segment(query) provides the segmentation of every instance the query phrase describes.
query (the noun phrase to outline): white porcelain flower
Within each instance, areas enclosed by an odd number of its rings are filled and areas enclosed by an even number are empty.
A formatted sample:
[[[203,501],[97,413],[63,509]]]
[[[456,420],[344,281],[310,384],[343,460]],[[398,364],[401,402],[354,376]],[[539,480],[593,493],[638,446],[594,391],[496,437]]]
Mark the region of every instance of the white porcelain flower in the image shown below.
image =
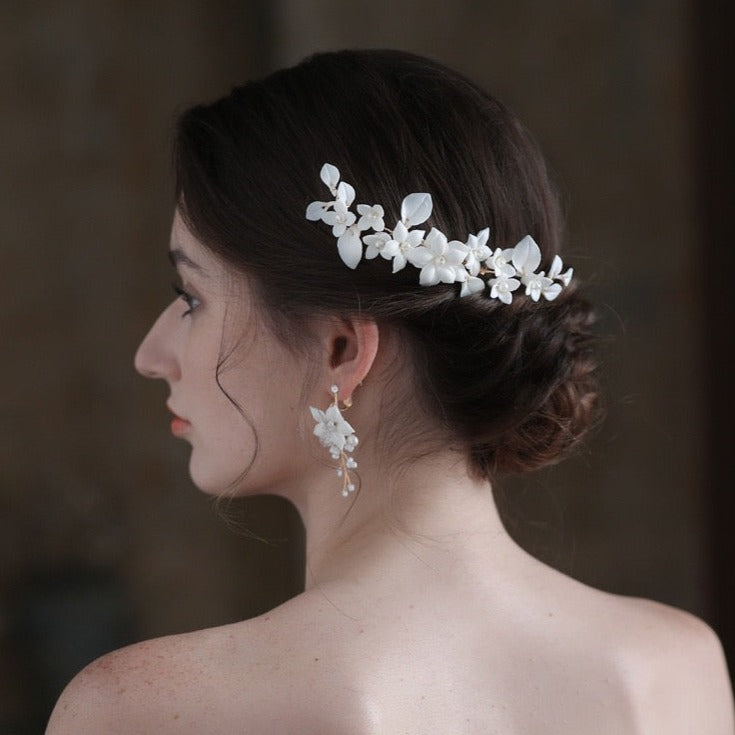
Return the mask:
[[[469,235],[466,245],[467,252],[464,263],[465,267],[471,276],[477,276],[481,268],[481,264],[491,256],[491,251],[487,244],[489,236],[489,228],[485,228],[475,235]]]
[[[310,407],[311,414],[316,422],[313,432],[319,439],[321,445],[327,448],[334,459],[338,459],[343,451],[352,451],[357,443],[353,428],[343,417],[337,405],[331,405],[324,411],[314,407]]]
[[[384,231],[375,233],[363,236],[362,240],[367,246],[365,253],[365,259],[373,259],[379,255],[386,259],[392,259],[398,254],[399,250],[398,242],[392,240],[390,234]]]
[[[510,277],[516,275],[516,270],[510,262],[513,256],[513,249],[505,249],[497,248],[485,262],[488,268],[492,270],[497,277],[505,276]]]
[[[461,248],[462,244],[455,241],[449,243],[445,235],[436,228],[432,228],[421,246],[414,249],[409,256],[410,262],[414,265],[421,268],[419,279],[420,284],[426,286],[441,283],[453,283],[466,280],[467,272],[461,265],[467,253]]]
[[[333,204],[332,209],[325,211],[322,217],[323,221],[332,227],[332,232],[335,237],[341,236],[349,226],[355,223],[356,217],[354,213],[349,210],[346,204],[338,199]]]
[[[570,267],[566,272],[562,273],[563,263],[559,255],[555,255],[548,275],[552,279],[561,281],[562,285],[567,288],[573,276],[573,268]]]
[[[521,285],[520,281],[514,278],[501,275],[490,280],[489,283],[491,290],[490,294],[491,298],[496,298],[506,304],[512,303],[512,292],[518,289]]]
[[[423,239],[425,232],[424,230],[415,230],[409,231],[402,221],[399,221],[393,230],[391,239],[387,245],[391,247],[395,246],[396,253],[393,258],[393,273],[400,271],[406,266],[407,262],[412,262],[411,257],[411,253],[419,246]]]
[[[555,285],[561,290],[558,284],[554,284],[551,278],[546,277],[542,270],[539,274],[522,275],[521,281],[526,287],[525,293],[530,296],[533,301],[537,302],[542,294],[546,295],[549,288]]]
[[[357,224],[359,230],[363,231],[371,229],[377,233],[383,231],[385,227],[384,218],[384,211],[382,206],[378,205],[369,206],[363,204],[359,204],[356,209],[361,216]]]

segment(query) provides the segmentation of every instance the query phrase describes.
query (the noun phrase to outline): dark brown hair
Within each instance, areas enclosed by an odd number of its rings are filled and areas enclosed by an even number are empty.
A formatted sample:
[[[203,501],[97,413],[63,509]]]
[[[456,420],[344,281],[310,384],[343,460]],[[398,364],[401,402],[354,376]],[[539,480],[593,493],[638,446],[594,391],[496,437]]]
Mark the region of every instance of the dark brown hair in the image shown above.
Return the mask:
[[[426,58],[398,51],[364,50],[316,54],[295,66],[234,89],[223,99],[187,110],[178,121],[175,155],[177,201],[189,228],[213,252],[250,277],[276,332],[286,344],[298,345],[307,320],[319,314],[365,315],[406,335],[420,391],[429,411],[466,449],[474,474],[490,478],[500,472],[529,470],[557,461],[587,430],[596,412],[591,309],[573,285],[552,302],[533,302],[519,290],[510,306],[481,294],[459,298],[457,284],[421,287],[414,267],[392,275],[390,263],[382,258],[362,262],[352,271],[341,262],[329,226],[304,219],[308,202],[329,198],[318,174],[324,162],[333,163],[358,192],[359,201],[384,205],[388,227],[398,218],[402,199],[410,192],[430,192],[435,206],[426,227],[435,226],[452,238],[463,238],[489,225],[492,247],[511,247],[528,233],[540,244],[545,270],[560,247],[560,208],[543,159],[526,129],[502,104],[458,73]]]

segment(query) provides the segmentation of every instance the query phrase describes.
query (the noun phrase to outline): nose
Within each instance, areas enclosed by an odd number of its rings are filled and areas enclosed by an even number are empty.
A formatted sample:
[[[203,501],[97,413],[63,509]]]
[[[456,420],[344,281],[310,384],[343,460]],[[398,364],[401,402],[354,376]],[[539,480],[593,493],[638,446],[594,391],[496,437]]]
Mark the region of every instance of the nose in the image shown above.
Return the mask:
[[[172,304],[162,312],[140,344],[135,354],[134,363],[135,368],[143,377],[164,379],[169,381],[176,381],[180,376],[180,368],[174,345],[174,318]]]

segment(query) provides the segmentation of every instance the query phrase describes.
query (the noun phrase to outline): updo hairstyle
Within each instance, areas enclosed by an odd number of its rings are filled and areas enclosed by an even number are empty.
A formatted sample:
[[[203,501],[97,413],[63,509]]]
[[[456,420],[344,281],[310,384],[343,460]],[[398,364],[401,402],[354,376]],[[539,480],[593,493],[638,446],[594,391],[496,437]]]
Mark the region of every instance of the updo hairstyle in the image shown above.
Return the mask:
[[[356,189],[358,202],[383,205],[388,228],[398,221],[402,199],[411,192],[430,192],[434,203],[432,217],[421,228],[436,227],[454,240],[490,227],[490,247],[511,248],[528,233],[539,243],[545,271],[560,248],[560,209],[542,157],[527,131],[499,102],[458,73],[428,59],[399,51],[361,50],[317,54],[295,66],[238,87],[221,100],[185,111],[178,120],[175,154],[177,204],[190,230],[206,247],[249,278],[277,335],[288,346],[302,345],[308,321],[315,316],[335,313],[369,317],[382,326],[398,329],[409,350],[419,392],[429,414],[465,448],[473,475],[490,479],[500,473],[529,471],[557,461],[582,437],[595,417],[597,403],[591,309],[577,291],[575,278],[556,300],[533,302],[518,289],[510,306],[489,298],[487,292],[459,298],[459,284],[421,287],[414,266],[393,274],[386,259],[364,260],[352,271],[339,258],[330,227],[304,219],[308,203],[330,198],[318,174],[325,161],[334,164]]]

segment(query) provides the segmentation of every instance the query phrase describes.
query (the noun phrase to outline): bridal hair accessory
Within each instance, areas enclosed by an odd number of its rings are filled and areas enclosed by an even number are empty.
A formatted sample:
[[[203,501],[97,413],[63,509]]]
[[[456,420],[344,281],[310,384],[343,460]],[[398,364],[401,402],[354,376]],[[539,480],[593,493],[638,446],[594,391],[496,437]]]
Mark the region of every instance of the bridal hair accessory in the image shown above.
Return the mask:
[[[333,384],[330,389],[334,402],[324,411],[310,406],[311,415],[317,423],[313,431],[314,435],[318,437],[321,444],[329,450],[331,457],[340,463],[336,471],[343,483],[342,494],[345,498],[356,489],[348,470],[357,469],[357,463],[353,458],[346,455],[352,452],[358,444],[358,439],[352,427],[343,417],[339,407],[338,398],[339,388]],[[346,409],[351,406],[351,400],[347,399],[344,404]]]
[[[401,217],[392,231],[385,227],[384,210],[381,205],[357,204],[358,218],[350,208],[355,198],[355,188],[340,179],[340,171],[333,165],[325,163],[319,176],[335,199],[327,202],[315,201],[307,206],[306,220],[322,221],[332,227],[341,259],[350,269],[355,269],[364,255],[366,259],[375,259],[378,255],[393,262],[392,273],[400,271],[409,263],[420,270],[419,283],[425,287],[443,283],[462,283],[460,296],[481,292],[487,287],[491,297],[510,305],[514,292],[524,284],[526,295],[536,302],[541,296],[550,301],[556,298],[564,287],[568,286],[573,274],[572,267],[562,274],[563,262],[557,254],[554,258],[548,273],[536,271],[541,261],[541,251],[532,237],[526,234],[513,248],[491,250],[488,245],[489,227],[468,236],[466,242],[448,240],[445,234],[433,227],[427,235],[424,230],[411,228],[423,223],[431,216],[433,203],[429,193],[412,193],[405,197],[401,206]],[[480,276],[492,276],[487,281]]]

